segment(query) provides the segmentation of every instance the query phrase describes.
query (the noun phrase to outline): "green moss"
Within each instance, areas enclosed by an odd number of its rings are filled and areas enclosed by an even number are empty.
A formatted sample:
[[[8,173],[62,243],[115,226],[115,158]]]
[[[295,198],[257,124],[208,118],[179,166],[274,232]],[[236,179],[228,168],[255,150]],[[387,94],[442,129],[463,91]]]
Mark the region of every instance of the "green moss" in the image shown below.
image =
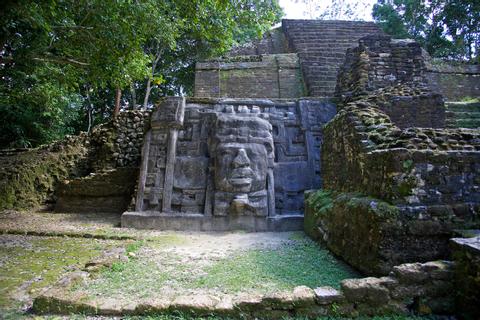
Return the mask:
[[[317,218],[328,213],[333,209],[335,204],[342,204],[350,208],[350,209],[363,208],[370,210],[378,216],[393,217],[398,214],[398,208],[382,200],[371,197],[365,196],[359,193],[335,193],[329,190],[321,189],[312,194],[307,198],[306,202],[311,209],[313,209],[315,217]]]
[[[310,194],[306,201],[309,206],[314,210],[314,215],[317,217],[323,214],[332,209],[333,205],[333,192],[324,189],[320,189],[314,193]]]
[[[336,201],[345,203],[347,207],[353,210],[358,209],[365,209],[374,213],[378,217],[382,217],[387,218],[396,217],[399,212],[398,208],[384,201],[370,197],[362,196],[364,195],[353,193],[348,194],[342,194],[337,197]]]
[[[2,159],[2,168],[0,168],[0,210],[5,209],[29,209],[37,206],[47,199],[52,196],[56,185],[59,181],[63,180],[84,170],[82,160],[85,159],[87,151],[83,146],[83,139],[76,139],[78,140],[62,143],[56,143],[47,147],[34,149]]]
[[[400,181],[397,188],[398,192],[398,194],[402,197],[410,196],[413,192],[413,188],[415,188],[417,184],[417,181],[414,175],[407,175],[405,178]]]
[[[409,159],[402,162],[404,163],[402,164],[404,169],[407,170],[408,170],[412,167],[413,163],[413,160]]]
[[[109,242],[92,239],[78,239],[58,237],[34,237],[12,236],[2,236],[4,245],[0,247],[0,276],[0,311],[3,309],[8,309],[15,305],[12,295],[21,290],[29,294],[34,295],[42,288],[53,284],[60,276],[66,272],[82,266],[94,257],[100,254],[103,249],[114,244]]]
[[[480,98],[476,97],[475,97],[465,96],[467,97],[463,97],[460,101],[466,103],[480,103]]]

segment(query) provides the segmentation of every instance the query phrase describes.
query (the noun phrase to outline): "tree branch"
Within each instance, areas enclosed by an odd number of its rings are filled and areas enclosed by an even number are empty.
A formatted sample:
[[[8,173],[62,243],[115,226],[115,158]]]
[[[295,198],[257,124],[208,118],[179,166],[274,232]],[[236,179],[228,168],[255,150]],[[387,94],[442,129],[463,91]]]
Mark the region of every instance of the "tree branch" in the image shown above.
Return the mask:
[[[70,58],[60,57],[34,57],[33,60],[43,62],[48,62],[66,64],[70,64],[85,67],[90,65],[89,63],[78,61]]]

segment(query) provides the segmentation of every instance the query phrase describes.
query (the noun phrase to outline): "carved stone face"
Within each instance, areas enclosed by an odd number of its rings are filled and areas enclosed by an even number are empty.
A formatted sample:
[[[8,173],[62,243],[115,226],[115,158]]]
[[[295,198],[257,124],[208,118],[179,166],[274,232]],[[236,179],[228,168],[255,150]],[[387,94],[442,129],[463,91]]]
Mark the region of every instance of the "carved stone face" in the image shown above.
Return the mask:
[[[229,143],[221,143],[217,146],[215,162],[215,179],[216,189],[220,191],[239,193],[245,193],[259,191],[266,188],[266,180],[268,160],[267,159],[267,150],[265,145],[254,143],[242,143],[233,142]]]

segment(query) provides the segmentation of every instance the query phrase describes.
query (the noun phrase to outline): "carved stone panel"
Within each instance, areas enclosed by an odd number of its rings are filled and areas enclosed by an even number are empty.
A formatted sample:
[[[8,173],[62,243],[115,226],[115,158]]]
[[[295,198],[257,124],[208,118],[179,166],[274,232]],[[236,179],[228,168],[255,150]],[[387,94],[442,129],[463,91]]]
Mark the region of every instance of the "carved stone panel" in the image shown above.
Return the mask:
[[[335,115],[335,107],[330,103],[314,100],[283,101],[277,102],[266,100],[202,100],[185,103],[184,98],[168,98],[154,112],[150,130],[145,141],[141,175],[138,189],[142,194],[137,195],[137,211],[146,211],[172,215],[197,214],[207,217],[279,217],[303,214],[303,194],[305,190],[320,187],[320,148],[323,125]]]

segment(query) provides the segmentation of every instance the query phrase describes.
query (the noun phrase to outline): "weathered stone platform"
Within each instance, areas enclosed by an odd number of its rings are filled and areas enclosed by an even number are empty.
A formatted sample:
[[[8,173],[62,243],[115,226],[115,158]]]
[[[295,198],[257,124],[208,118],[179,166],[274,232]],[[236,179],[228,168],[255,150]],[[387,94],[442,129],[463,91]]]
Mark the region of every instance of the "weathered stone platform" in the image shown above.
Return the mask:
[[[219,231],[240,230],[252,232],[279,231],[296,231],[303,230],[303,215],[290,215],[270,217],[242,216],[206,216],[202,214],[173,214],[153,212],[126,212],[122,215],[121,222],[121,226],[129,228],[146,229],[171,230],[176,231]]]

